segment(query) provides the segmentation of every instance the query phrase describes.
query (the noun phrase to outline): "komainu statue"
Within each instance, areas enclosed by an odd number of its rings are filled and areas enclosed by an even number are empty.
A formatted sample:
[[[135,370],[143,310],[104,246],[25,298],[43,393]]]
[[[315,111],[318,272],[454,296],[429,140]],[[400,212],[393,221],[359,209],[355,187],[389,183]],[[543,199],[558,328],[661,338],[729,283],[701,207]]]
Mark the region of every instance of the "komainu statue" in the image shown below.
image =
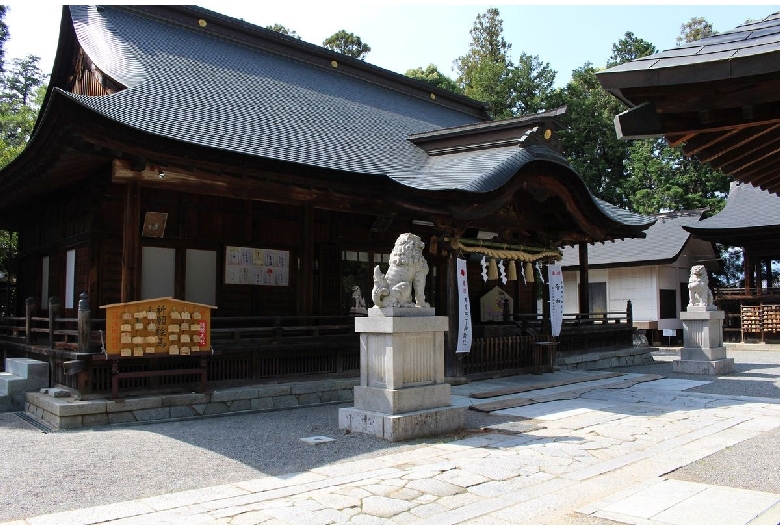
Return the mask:
[[[425,292],[426,278],[429,268],[422,252],[425,246],[419,236],[410,233],[406,233],[399,236],[390,255],[390,262],[388,272],[384,275],[378,265],[374,270],[374,286],[372,292],[372,300],[377,307],[420,307],[427,308],[431,306],[425,300]]]
[[[713,304],[713,297],[709,287],[707,272],[703,265],[694,265],[691,269],[688,286],[689,292],[689,306],[709,306]]]

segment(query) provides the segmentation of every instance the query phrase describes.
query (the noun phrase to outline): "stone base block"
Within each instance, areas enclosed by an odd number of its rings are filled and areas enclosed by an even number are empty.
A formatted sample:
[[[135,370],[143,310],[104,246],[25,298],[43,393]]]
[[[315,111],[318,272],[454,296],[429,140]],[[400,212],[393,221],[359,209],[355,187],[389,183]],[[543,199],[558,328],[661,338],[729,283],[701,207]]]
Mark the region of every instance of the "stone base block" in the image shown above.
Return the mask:
[[[451,403],[450,384],[436,384],[398,389],[389,389],[376,387],[358,386],[354,388],[354,407],[358,409],[389,414],[399,414],[433,408],[448,407]]]
[[[734,358],[725,358],[723,359],[703,361],[705,360],[673,360],[673,372],[704,375],[720,375],[734,372]]]
[[[680,350],[680,360],[685,361],[691,360],[692,361],[714,361],[724,359],[726,358],[726,348],[722,346],[710,348],[702,347],[685,347]]]
[[[394,442],[455,432],[465,428],[465,419],[466,407],[450,407],[423,410],[401,414],[391,415],[354,408],[343,408],[339,410],[339,428],[351,432],[357,432],[369,434]]]

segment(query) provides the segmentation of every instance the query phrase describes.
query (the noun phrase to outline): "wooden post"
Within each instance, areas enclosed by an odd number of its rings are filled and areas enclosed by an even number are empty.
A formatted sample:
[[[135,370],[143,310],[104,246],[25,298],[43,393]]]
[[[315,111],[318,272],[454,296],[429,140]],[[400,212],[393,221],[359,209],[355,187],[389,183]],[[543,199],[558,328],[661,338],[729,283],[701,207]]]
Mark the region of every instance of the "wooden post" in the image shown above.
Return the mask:
[[[91,312],[88,298],[86,292],[82,292],[79,296],[78,311],[78,351],[81,352],[86,353],[90,352],[91,324]]]
[[[314,265],[313,220],[313,210],[311,205],[307,204],[302,206],[301,225],[301,267],[299,273],[300,282],[299,287],[299,315],[309,316],[313,314],[313,283]]]
[[[55,339],[55,333],[54,333],[58,326],[58,320],[61,315],[61,306],[59,298],[55,296],[49,297],[49,344],[50,348],[54,349]]]
[[[35,311],[36,307],[35,300],[31,297],[27,297],[25,304],[25,339],[27,344],[33,344],[32,335],[32,316]]]
[[[579,313],[590,313],[589,292],[589,273],[588,252],[587,243],[583,242],[578,245],[579,255],[579,273],[580,277],[579,286]]]
[[[750,257],[747,248],[743,248],[743,268],[745,295],[751,295],[750,291],[752,284],[751,272],[750,261]]]
[[[121,302],[126,303],[137,299],[137,288],[139,280],[136,276],[138,271],[140,227],[140,188],[138,182],[130,182],[125,185],[123,236],[121,281]]]
[[[633,326],[633,313],[632,304],[631,300],[627,300],[626,308],[627,320],[628,327],[632,328]]]

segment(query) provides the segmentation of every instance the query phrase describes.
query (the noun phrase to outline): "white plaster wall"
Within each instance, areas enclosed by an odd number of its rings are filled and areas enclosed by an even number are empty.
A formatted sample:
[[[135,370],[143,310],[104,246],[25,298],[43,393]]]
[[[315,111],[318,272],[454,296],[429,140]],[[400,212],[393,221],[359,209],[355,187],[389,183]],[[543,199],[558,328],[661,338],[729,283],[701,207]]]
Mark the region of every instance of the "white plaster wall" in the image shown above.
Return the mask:
[[[658,291],[655,266],[642,266],[611,269],[608,286],[608,311],[625,312],[628,299],[632,301],[634,321],[658,321]]]

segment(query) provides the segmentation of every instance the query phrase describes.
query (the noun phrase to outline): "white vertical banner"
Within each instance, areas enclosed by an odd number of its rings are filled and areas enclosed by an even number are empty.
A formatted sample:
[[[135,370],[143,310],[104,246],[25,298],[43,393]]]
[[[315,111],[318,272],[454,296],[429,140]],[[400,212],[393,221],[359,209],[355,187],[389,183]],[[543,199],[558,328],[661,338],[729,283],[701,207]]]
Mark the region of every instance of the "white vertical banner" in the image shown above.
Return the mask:
[[[552,335],[556,337],[560,335],[563,315],[564,299],[564,289],[562,273],[560,265],[548,265],[548,282],[550,305],[550,314]]]
[[[465,353],[470,352],[472,341],[472,330],[470,306],[468,292],[468,286],[466,266],[466,260],[458,258],[457,263],[456,280],[458,289],[459,315],[458,338],[456,348],[456,353]]]

